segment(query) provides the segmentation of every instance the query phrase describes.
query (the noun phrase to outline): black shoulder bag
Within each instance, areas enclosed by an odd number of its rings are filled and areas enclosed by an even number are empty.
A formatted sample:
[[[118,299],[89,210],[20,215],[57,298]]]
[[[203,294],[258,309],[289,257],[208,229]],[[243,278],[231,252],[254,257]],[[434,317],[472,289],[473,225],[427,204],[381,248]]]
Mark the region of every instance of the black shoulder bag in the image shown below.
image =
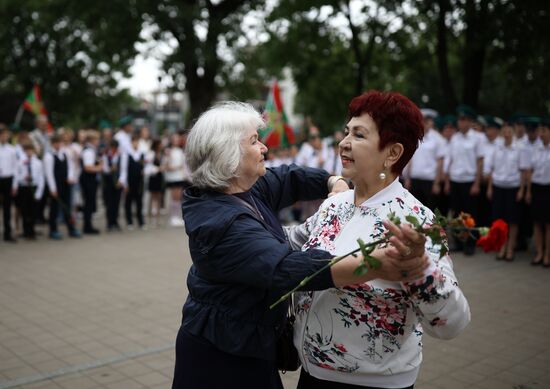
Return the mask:
[[[281,331],[276,341],[276,360],[278,369],[282,371],[283,375],[287,371],[295,371],[299,369],[301,365],[298,353],[293,341],[293,328],[295,320],[294,307],[294,298],[291,294],[290,302],[285,320]]]

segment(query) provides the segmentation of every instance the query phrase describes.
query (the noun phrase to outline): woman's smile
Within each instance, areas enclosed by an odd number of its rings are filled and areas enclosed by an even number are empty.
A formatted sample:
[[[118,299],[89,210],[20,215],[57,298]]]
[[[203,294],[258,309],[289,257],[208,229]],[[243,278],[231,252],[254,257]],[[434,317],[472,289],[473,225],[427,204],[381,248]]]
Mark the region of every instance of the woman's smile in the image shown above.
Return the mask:
[[[343,155],[341,155],[341,159],[343,167],[353,163],[354,161],[353,159],[347,156]]]

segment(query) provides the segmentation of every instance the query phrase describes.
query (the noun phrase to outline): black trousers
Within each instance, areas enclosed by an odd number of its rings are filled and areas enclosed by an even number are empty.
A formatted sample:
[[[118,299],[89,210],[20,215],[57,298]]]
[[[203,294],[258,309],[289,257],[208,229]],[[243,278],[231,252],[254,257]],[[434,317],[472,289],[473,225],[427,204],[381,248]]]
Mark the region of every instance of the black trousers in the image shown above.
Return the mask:
[[[474,196],[470,195],[470,190],[473,182],[465,183],[459,183],[451,181],[451,194],[450,192],[451,208],[454,216],[457,216],[461,212],[469,213],[477,222],[478,218],[478,195]],[[468,238],[465,242],[458,242],[459,249],[462,244],[464,250],[464,254],[469,255],[474,254],[475,248],[476,240],[472,238]]]
[[[316,378],[312,376],[303,369],[301,369],[299,381],[296,389],[381,389],[381,388],[366,386],[361,386],[343,383],[323,380]],[[415,385],[413,385],[400,389],[413,389]]]
[[[111,175],[103,175],[102,187],[103,199],[106,207],[107,225],[108,229],[110,227],[118,226],[119,209],[120,205],[121,195],[122,189],[116,187],[115,178]]]
[[[450,196],[451,204],[451,208],[453,212],[453,215],[458,216],[459,213],[462,212],[468,213],[477,220],[478,216],[478,195],[474,196],[470,195],[470,189],[474,182],[463,183],[459,183],[451,181],[451,191]]]
[[[55,232],[58,230],[57,221],[60,210],[63,214],[64,220],[69,232],[75,231],[74,221],[72,220],[71,209],[71,187],[67,184],[60,183],[56,183],[57,188],[58,198],[53,198],[50,194],[49,222],[49,226],[50,232]]]
[[[215,346],[204,339],[195,336],[180,328],[176,342],[176,359],[174,377],[172,389],[226,389],[230,388],[249,389],[283,389],[282,383],[275,362],[255,358],[238,356],[218,350]]]
[[[480,186],[480,192],[478,196],[477,208],[478,216],[477,214],[476,224],[480,226],[490,226],[493,220],[493,214],[492,210],[493,208],[492,204],[489,200],[486,195],[487,191],[487,183],[483,182]]]
[[[527,249],[527,240],[533,236],[533,219],[532,215],[533,213],[532,208],[532,204],[527,204],[524,198],[520,203],[516,203],[520,210],[520,215],[519,228],[517,242],[517,247],[520,249]]]
[[[13,177],[9,177],[5,178],[0,178],[0,197],[2,198],[3,216],[3,229],[4,239],[8,239],[12,238],[11,219],[12,193]]]
[[[29,238],[33,238],[36,236],[35,231],[35,221],[36,211],[39,203],[35,200],[34,195],[36,188],[35,186],[21,186],[18,188],[17,201],[17,205],[20,211],[22,219],[23,229],[23,236]]]
[[[97,188],[98,184],[97,179],[88,177],[83,177],[80,182],[82,195],[84,202],[83,216],[84,222],[84,230],[88,230],[92,229],[92,215],[96,210],[97,202]]]
[[[132,203],[135,203],[136,209],[136,214],[138,221],[139,226],[144,226],[144,221],[142,211],[143,185],[136,185],[130,184],[128,187],[128,191],[125,197],[125,212],[126,220],[128,225],[133,225],[132,208]]]
[[[436,206],[436,198],[432,191],[433,181],[431,180],[411,179],[411,192],[422,204],[426,206],[432,210],[435,210]]]

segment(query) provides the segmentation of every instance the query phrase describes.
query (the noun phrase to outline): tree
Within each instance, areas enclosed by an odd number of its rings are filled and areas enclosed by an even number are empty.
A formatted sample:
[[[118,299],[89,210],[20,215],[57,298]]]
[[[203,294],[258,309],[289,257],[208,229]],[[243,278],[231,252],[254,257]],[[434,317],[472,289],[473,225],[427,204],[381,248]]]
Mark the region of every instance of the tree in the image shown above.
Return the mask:
[[[295,110],[307,116],[327,134],[342,127],[345,120],[347,104],[351,98],[367,89],[397,86],[400,78],[386,71],[388,62],[395,53],[394,34],[390,27],[401,10],[395,1],[371,2],[335,0],[314,1],[281,0],[267,18],[266,31],[270,39],[259,44],[252,43],[237,55],[236,64],[246,64],[248,69],[243,70],[236,83],[257,83],[280,74],[283,67],[289,67],[298,89]],[[341,23],[332,23],[337,20]]]
[[[198,1],[190,0],[183,1],[169,0],[160,1],[156,0],[142,0],[138,8],[143,15],[146,22],[156,28],[154,35],[156,39],[168,40],[174,38],[177,42],[177,46],[164,62],[164,70],[174,79],[177,89],[184,89],[188,92],[190,100],[190,119],[196,118],[211,105],[219,91],[220,73],[224,64],[220,54],[222,42],[229,49],[238,38],[241,33],[240,25],[245,14],[261,2],[253,0],[226,0],[218,1],[202,0]]]
[[[125,75],[136,53],[133,43],[138,40],[141,24],[139,16],[124,0],[97,0],[91,8],[70,0],[26,1],[24,8],[19,1],[3,0],[0,5],[4,23],[0,24],[0,71],[4,76],[0,81],[0,94],[9,97],[5,101],[11,102],[11,109],[3,113],[2,120],[10,122],[15,118],[15,111],[35,82],[40,84],[44,100],[55,125],[73,125],[96,124],[100,117],[118,115],[122,105],[129,101],[128,94],[117,89],[118,79]]]
[[[426,29],[423,38],[428,41],[435,39],[436,45],[437,66],[442,94],[445,100],[445,109],[453,112],[459,100],[481,110],[487,106],[497,111],[504,106],[513,109],[509,103],[513,101],[516,108],[523,103],[514,97],[518,90],[507,89],[510,84],[502,88],[494,85],[501,93],[497,94],[488,91],[483,85],[498,75],[493,81],[500,83],[505,79],[521,80],[525,84],[525,71],[531,78],[536,71],[543,80],[548,78],[541,69],[541,65],[548,56],[549,34],[541,34],[549,23],[549,9],[546,2],[513,0],[503,1],[475,0],[431,0],[429,1],[416,1],[415,5],[420,10],[421,16],[428,23],[436,22],[436,34],[431,27]],[[511,74],[507,72],[511,67],[517,71]],[[533,90],[540,90],[539,86],[532,84]],[[535,100],[529,104],[541,107]],[[538,96],[544,100],[543,93],[536,92]],[[459,95],[455,92],[460,84]],[[528,58],[537,58],[530,63]],[[524,89],[511,80],[520,89]],[[483,96],[487,97],[480,101]]]

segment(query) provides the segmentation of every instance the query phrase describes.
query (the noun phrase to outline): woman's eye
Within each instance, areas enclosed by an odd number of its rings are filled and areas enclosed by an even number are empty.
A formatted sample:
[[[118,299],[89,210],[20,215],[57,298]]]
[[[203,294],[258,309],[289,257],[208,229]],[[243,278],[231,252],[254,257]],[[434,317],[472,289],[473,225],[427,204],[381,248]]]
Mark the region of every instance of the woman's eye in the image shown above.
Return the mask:
[[[364,138],[364,135],[362,133],[358,132],[356,134],[355,132],[355,137],[360,138]]]

